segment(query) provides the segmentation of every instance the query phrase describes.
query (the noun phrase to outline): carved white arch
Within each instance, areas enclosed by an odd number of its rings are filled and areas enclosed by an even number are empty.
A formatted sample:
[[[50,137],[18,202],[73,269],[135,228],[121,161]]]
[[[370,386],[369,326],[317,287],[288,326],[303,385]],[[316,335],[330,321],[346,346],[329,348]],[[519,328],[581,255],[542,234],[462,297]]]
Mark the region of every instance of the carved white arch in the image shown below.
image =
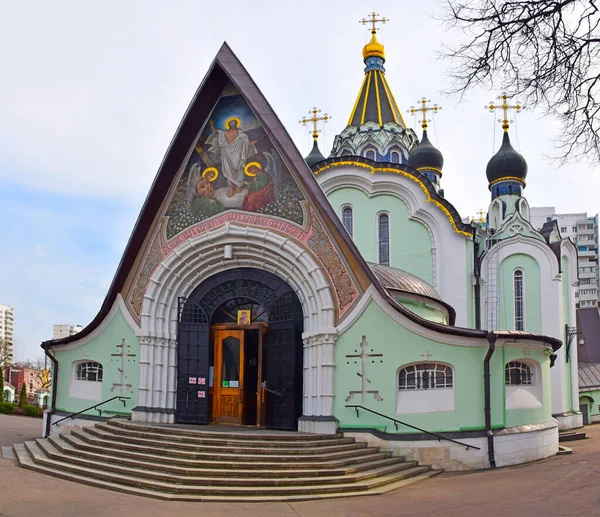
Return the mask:
[[[472,274],[466,271],[467,257],[467,242],[468,238],[455,232],[444,213],[432,203],[427,203],[427,197],[418,183],[402,175],[390,172],[371,174],[367,168],[349,165],[329,168],[315,176],[326,195],[343,188],[356,188],[370,198],[379,195],[387,194],[400,199],[407,205],[410,219],[419,222],[429,231],[431,242],[434,286],[443,300],[450,304],[456,310],[457,316],[456,325],[467,326],[467,312],[472,309],[468,304],[468,288],[467,276]]]
[[[310,416],[333,416],[334,345],[337,334],[335,327],[335,306],[333,294],[323,269],[311,252],[295,240],[267,229],[227,223],[220,227],[187,240],[161,262],[152,276],[143,299],[140,330],[140,411],[133,412],[136,420],[166,422],[173,422],[176,398],[177,355],[176,351],[177,325],[177,301],[180,296],[187,297],[202,282],[215,274],[235,268],[252,267],[273,273],[288,283],[295,291],[302,305],[304,320],[304,393],[303,414]],[[232,246],[233,259],[224,259],[226,245]]]

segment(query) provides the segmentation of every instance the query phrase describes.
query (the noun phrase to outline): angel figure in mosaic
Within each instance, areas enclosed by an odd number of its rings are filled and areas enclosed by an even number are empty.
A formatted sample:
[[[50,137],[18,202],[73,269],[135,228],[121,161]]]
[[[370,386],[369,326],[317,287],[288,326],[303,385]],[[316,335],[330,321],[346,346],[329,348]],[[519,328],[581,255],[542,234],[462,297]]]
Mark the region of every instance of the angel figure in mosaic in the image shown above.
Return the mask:
[[[248,177],[244,183],[246,185],[248,192],[245,197],[242,205],[242,209],[250,212],[256,212],[276,201],[277,187],[281,174],[279,161],[275,153],[263,152],[268,165],[264,168],[259,162],[250,162],[245,167],[245,174]]]
[[[193,212],[206,218],[213,216],[225,210],[224,206],[214,197],[214,190],[211,183],[217,179],[219,172],[215,167],[210,167],[201,172],[201,166],[195,163],[191,168],[188,178],[187,191],[187,197],[188,203]]]

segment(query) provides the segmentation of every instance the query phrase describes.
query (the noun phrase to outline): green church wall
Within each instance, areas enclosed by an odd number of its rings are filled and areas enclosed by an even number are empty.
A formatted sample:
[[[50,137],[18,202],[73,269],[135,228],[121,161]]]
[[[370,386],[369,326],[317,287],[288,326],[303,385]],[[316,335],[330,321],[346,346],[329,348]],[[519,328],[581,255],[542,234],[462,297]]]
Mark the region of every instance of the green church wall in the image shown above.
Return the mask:
[[[501,261],[499,271],[499,328],[513,330],[515,329],[514,318],[514,300],[513,279],[514,271],[518,268],[524,270],[525,317],[525,331],[539,334],[543,334],[542,327],[541,300],[540,296],[541,290],[541,275],[539,265],[535,259],[528,255],[522,254],[513,254]]]
[[[358,419],[354,409],[344,407],[348,405],[362,405],[378,412],[432,432],[484,430],[484,396],[483,361],[488,349],[487,345],[479,347],[454,346],[431,340],[413,333],[388,316],[375,302],[371,302],[355,323],[337,339],[335,356],[336,364],[334,415],[339,419],[341,429],[369,429],[374,428],[390,433],[411,433],[416,431],[404,425],[397,432],[393,423],[381,417],[360,410]],[[453,367],[454,401],[454,410],[423,413],[397,413],[398,394],[397,377],[401,366],[424,362],[424,354],[429,354],[428,362],[448,364]],[[497,428],[551,421],[549,372],[543,374],[543,408],[505,410],[505,392],[504,367],[507,361],[524,357],[524,348],[506,348],[498,347],[491,360],[491,404],[492,427]],[[361,354],[362,335],[366,336],[368,354],[383,354],[367,358],[366,366],[367,390],[375,392],[383,399],[377,401],[375,393],[367,393],[363,402],[361,381],[362,363],[360,357],[346,357]],[[546,352],[529,348],[527,354],[528,360],[540,362],[540,368],[549,369],[549,360]],[[430,390],[434,396],[440,390]],[[394,336],[390,340],[380,336]],[[403,390],[400,394],[406,393],[413,390]]]
[[[390,417],[394,417],[416,426],[432,431],[453,431],[462,428],[480,428],[484,425],[483,404],[483,376],[472,374],[482,370],[482,364],[487,348],[471,348],[451,346],[433,341],[413,333],[389,317],[375,302],[371,302],[358,320],[343,334],[339,337],[336,346],[335,415],[340,421],[340,426],[350,428],[380,428],[392,433],[396,432],[393,423],[362,410],[358,419],[354,410],[344,407],[348,404],[363,405]],[[421,354],[430,353],[429,362],[444,363],[453,366],[455,410],[434,413],[397,414],[397,377],[399,368],[405,365],[425,362]],[[364,334],[369,345],[367,352],[384,356],[367,359],[366,377],[371,381],[366,390],[376,390],[384,400],[376,401],[372,394],[368,394],[363,403],[361,395],[361,359],[345,357],[361,352],[360,343]],[[352,391],[359,391],[350,401],[345,401]],[[411,428],[401,427],[399,432],[414,432]],[[391,340],[380,336],[394,336]]]
[[[448,318],[442,311],[432,306],[399,297],[395,299],[406,308],[412,312],[427,320],[447,325],[448,323]]]
[[[430,234],[427,228],[419,222],[410,219],[407,205],[399,198],[389,195],[378,195],[370,198],[363,192],[355,188],[342,188],[328,194],[328,198],[336,213],[340,216],[342,207],[346,205],[352,206],[354,218],[353,239],[364,258],[369,262],[378,262],[377,249],[377,217],[380,212],[384,211],[389,214],[390,222],[390,265],[411,273],[423,279],[433,286],[433,268],[432,245]]]
[[[103,416],[110,416],[114,414],[130,414],[132,409],[138,405],[139,371],[139,357],[140,349],[139,342],[135,334],[119,310],[104,330],[95,338],[86,344],[70,350],[55,349],[55,356],[59,364],[56,409],[60,411],[77,412],[89,407],[97,403],[119,395],[127,396],[131,398],[124,407],[122,402],[116,400],[102,406]],[[94,400],[72,396],[70,392],[71,383],[74,378],[74,363],[82,361],[94,361],[103,365],[103,376],[100,400]],[[119,370],[124,366],[123,384],[131,385],[122,389],[113,385],[122,383],[121,374]],[[122,359],[120,355],[123,348],[116,346],[121,344],[124,338],[126,346],[124,351],[127,356]],[[98,416],[94,410],[90,414]]]
[[[525,409],[505,409],[505,426],[508,427],[547,422],[551,420],[551,391],[550,362],[549,355],[543,350],[530,348],[518,347],[503,347],[503,356],[504,368],[506,364],[512,361],[520,361],[528,363],[531,365],[537,363],[536,368],[532,370],[534,383],[539,383],[541,373],[541,386],[542,407]]]

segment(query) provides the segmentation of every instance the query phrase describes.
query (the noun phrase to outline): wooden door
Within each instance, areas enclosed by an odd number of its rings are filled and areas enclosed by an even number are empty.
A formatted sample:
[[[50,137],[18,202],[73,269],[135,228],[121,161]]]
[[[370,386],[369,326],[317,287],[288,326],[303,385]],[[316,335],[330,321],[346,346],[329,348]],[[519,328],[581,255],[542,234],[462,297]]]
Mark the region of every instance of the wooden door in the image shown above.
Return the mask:
[[[215,334],[215,353],[214,357],[215,377],[215,411],[214,418],[216,423],[227,423],[237,425],[242,425],[243,407],[244,356],[244,330],[218,330]]]

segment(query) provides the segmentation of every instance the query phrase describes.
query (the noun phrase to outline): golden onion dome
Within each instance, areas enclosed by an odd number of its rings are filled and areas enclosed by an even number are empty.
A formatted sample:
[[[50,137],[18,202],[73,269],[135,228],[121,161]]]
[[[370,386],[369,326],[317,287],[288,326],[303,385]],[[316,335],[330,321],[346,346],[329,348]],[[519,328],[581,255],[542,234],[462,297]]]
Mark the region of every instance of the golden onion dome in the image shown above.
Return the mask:
[[[385,59],[384,46],[378,41],[374,32],[373,31],[372,39],[368,44],[364,46],[362,53],[363,53],[363,58],[365,59],[369,57],[379,57]]]

